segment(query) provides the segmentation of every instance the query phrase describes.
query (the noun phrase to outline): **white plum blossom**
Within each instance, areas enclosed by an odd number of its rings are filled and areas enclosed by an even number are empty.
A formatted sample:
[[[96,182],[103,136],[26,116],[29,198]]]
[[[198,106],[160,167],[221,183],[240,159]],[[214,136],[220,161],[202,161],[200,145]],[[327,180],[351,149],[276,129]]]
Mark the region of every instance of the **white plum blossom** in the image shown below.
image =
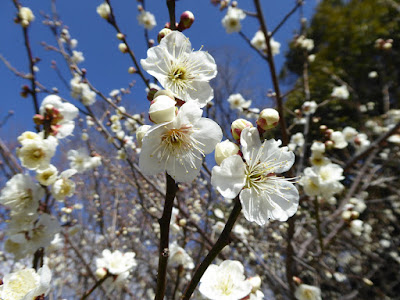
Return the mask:
[[[32,11],[29,7],[20,7],[19,10],[18,16],[19,16],[21,24],[24,27],[28,27],[31,22],[34,21],[35,17]]]
[[[296,299],[301,300],[322,300],[321,295],[321,291],[319,287],[304,284],[300,284],[296,289],[295,294]]]
[[[98,6],[96,10],[97,12],[102,18],[107,19],[108,19],[111,12],[111,9],[108,3],[106,2],[104,2]]]
[[[63,171],[55,182],[53,183],[51,191],[54,198],[58,201],[63,201],[66,197],[70,197],[74,194],[76,185],[73,181],[69,179],[72,176],[78,172],[74,169],[69,169],[64,171]]]
[[[299,184],[303,186],[305,193],[309,196],[321,196],[326,199],[330,199],[333,195],[341,192],[345,188],[339,181],[344,180],[343,172],[343,168],[336,164],[329,163],[318,167],[317,166],[305,168],[304,174],[299,181]]]
[[[44,294],[46,296],[50,290],[51,272],[47,265],[45,265],[36,272],[33,268],[29,268],[23,269],[13,273],[5,275],[2,280],[4,282],[0,286],[0,299],[5,300],[31,300],[35,298]]]
[[[42,247],[44,248],[50,245],[51,241],[53,240],[56,233],[60,232],[61,228],[57,220],[52,217],[48,214],[42,214],[37,222],[31,223],[30,228],[25,228],[18,233],[14,234],[8,233],[8,238],[5,243],[5,250],[8,252],[13,253],[16,259],[19,259],[33,254],[38,249]]]
[[[228,9],[226,14],[222,20],[222,24],[224,27],[227,33],[239,32],[241,29],[241,25],[240,21],[244,19],[247,15],[241,9],[234,7],[230,6]]]
[[[300,35],[296,40],[295,44],[302,48],[308,51],[311,51],[314,47],[314,41],[311,39],[306,38],[304,35]]]
[[[348,144],[343,133],[340,131],[335,131],[331,134],[330,138],[334,143],[334,148],[339,149],[347,148]]]
[[[85,106],[89,106],[95,103],[96,99],[96,93],[90,89],[90,86],[86,83],[82,82],[82,79],[80,75],[76,74],[73,77],[70,82],[71,88],[71,96],[76,99],[80,100]]]
[[[39,182],[41,184],[45,186],[48,186],[52,184],[56,181],[58,173],[58,171],[56,167],[54,165],[50,164],[48,168],[44,169],[40,169],[36,170],[36,178]]]
[[[344,85],[340,86],[334,87],[332,92],[331,95],[333,97],[345,100],[348,99],[350,94],[349,93],[348,89],[346,85]]]
[[[297,133],[291,136],[290,142],[288,145],[289,149],[292,151],[294,151],[297,147],[301,147],[300,148],[304,145],[305,141],[303,133],[299,132],[297,132]]]
[[[252,290],[252,284],[247,280],[245,280],[243,265],[239,261],[225,260],[219,266],[215,265],[210,265],[205,272],[200,280],[200,285],[199,290],[202,295],[211,300],[239,300],[248,296]]]
[[[273,139],[265,141],[261,143],[257,128],[244,128],[240,137],[240,143],[242,147],[243,158],[238,155],[234,155],[225,159],[220,166],[215,166],[212,171],[212,175],[211,182],[224,197],[232,199],[238,195],[242,204],[244,215],[247,220],[251,222],[255,222],[259,225],[263,225],[267,223],[269,219],[283,221],[285,221],[294,214],[297,210],[299,198],[299,194],[295,186],[287,179],[274,175],[277,173],[282,173],[287,171],[293,166],[295,154],[286,147],[279,148],[281,141],[277,141]]]
[[[44,195],[44,191],[42,187],[33,181],[29,175],[23,174],[15,174],[6,184],[6,186],[2,190],[0,196],[0,203],[10,208],[11,210],[11,216],[19,214],[27,215],[31,215],[37,212],[39,202]]]
[[[151,13],[147,11],[143,10],[142,10],[140,14],[137,17],[139,24],[143,25],[146,29],[150,30],[154,28],[157,24],[155,18],[155,16]]]
[[[315,101],[305,101],[302,106],[302,112],[306,115],[314,114],[316,111],[318,105],[317,104]]]
[[[77,108],[72,104],[67,102],[63,102],[59,96],[55,95],[50,95],[45,97],[42,103],[39,111],[41,115],[45,115],[46,107],[53,106],[53,111],[56,110],[61,116],[55,120],[55,124],[51,124],[56,126],[56,137],[59,139],[65,138],[67,136],[71,135],[74,129],[75,125],[73,120],[77,117],[79,112]]]
[[[183,248],[178,245],[176,241],[175,241],[170,245],[169,250],[170,251],[169,258],[169,264],[173,267],[183,266],[186,269],[194,269],[194,263],[192,259]]]
[[[154,175],[165,170],[169,175],[179,182],[191,182],[196,178],[200,171],[204,155],[212,152],[217,144],[222,138],[222,131],[218,124],[210,119],[201,117],[202,111],[196,102],[186,102],[180,109],[176,117],[170,122],[155,125],[147,131],[142,141],[142,149],[139,161],[139,166],[143,173],[150,175]]]
[[[233,94],[229,96],[227,101],[230,103],[230,108],[232,109],[236,109],[240,111],[241,111],[244,109],[245,109],[249,108],[252,102],[252,100],[248,100],[246,101],[240,93],[236,93],[238,94]]]
[[[78,64],[84,61],[85,60],[82,52],[74,50],[72,52],[73,55],[71,57],[71,61],[76,64]]]
[[[101,157],[99,156],[90,156],[86,148],[80,148],[76,150],[69,150],[67,154],[68,161],[69,159],[70,161],[70,168],[76,170],[77,172],[78,173],[82,173],[88,170],[96,167],[100,165],[101,165]]]
[[[258,30],[255,34],[251,41],[251,45],[256,48],[256,49],[265,53],[267,53],[267,45],[264,34],[261,30]],[[273,37],[270,38],[271,51],[273,56],[274,56],[280,53],[280,48],[281,44],[279,42],[275,41]]]
[[[96,268],[103,268],[107,270],[111,274],[115,275],[119,275],[123,273],[128,271],[137,265],[135,258],[135,252],[129,252],[123,253],[117,250],[113,252],[107,249],[102,251],[102,257],[96,259]]]
[[[177,31],[173,31],[162,39],[160,45],[155,47],[150,48],[147,52],[148,57],[140,61],[142,66],[150,75],[154,76],[165,89],[171,91],[175,97],[186,102],[191,101],[197,101],[202,108],[212,99],[214,94],[209,82],[212,79],[216,76],[217,70],[215,62],[213,58],[209,53],[202,51],[193,51],[189,39],[183,34]]]
[[[48,136],[45,140],[41,135],[36,135],[33,139],[27,138],[22,138],[23,134],[18,139],[23,146],[17,149],[17,155],[21,161],[22,166],[26,167],[26,168],[31,170],[35,170],[39,168],[43,169],[48,167],[51,159],[54,155],[58,142],[56,138],[52,136]]]

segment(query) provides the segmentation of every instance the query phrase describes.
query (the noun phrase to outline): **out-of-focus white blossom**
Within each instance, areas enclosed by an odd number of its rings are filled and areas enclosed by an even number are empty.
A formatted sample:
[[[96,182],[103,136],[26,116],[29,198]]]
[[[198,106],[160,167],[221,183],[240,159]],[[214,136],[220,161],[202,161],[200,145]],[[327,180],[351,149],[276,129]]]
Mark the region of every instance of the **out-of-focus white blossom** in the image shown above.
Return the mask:
[[[321,295],[321,291],[319,287],[304,284],[300,284],[296,289],[295,291],[295,295],[296,299],[301,300],[322,300]]]
[[[58,172],[57,168],[54,165],[50,164],[48,168],[44,169],[40,169],[36,170],[36,178],[39,182],[41,184],[45,186],[48,186],[54,183],[57,178]]]
[[[178,245],[176,241],[175,241],[170,245],[169,249],[170,251],[169,260],[169,264],[173,267],[183,266],[185,269],[189,269],[190,270],[195,268],[194,264],[192,259],[183,248]]]
[[[89,156],[88,152],[86,148],[80,148],[77,150],[69,150],[67,154],[68,161],[69,159],[70,161],[70,168],[75,170],[79,173],[82,173],[92,168],[94,168],[100,165],[101,165],[101,157],[99,156]]]
[[[334,87],[332,92],[331,95],[333,97],[345,100],[348,99],[350,94],[346,85],[344,85],[340,86]]]
[[[23,269],[19,271],[9,274],[5,275],[2,280],[4,282],[0,286],[0,299],[5,300],[30,300],[42,295],[46,296],[50,290],[51,272],[47,265],[45,265],[36,272],[33,268]]]
[[[229,96],[227,101],[230,103],[230,108],[232,109],[236,109],[240,111],[241,111],[250,107],[252,100],[248,100],[246,101],[240,93],[236,93],[238,94],[233,94]]]
[[[105,2],[101,4],[96,8],[97,12],[102,18],[107,19],[109,18],[111,11],[111,9],[108,3]]]
[[[222,20],[222,24],[224,27],[227,33],[239,32],[241,29],[241,25],[240,21],[244,19],[247,15],[241,9],[234,7],[230,6],[228,9],[226,14]]]
[[[107,270],[111,274],[115,275],[119,275],[123,273],[128,271],[137,265],[135,258],[135,252],[129,252],[123,253],[117,250],[113,252],[107,249],[102,251],[102,257],[96,259],[96,268],[103,268]]]
[[[76,185],[73,181],[69,179],[72,176],[78,172],[74,169],[69,169],[64,171],[63,171],[55,182],[53,183],[51,191],[54,198],[58,201],[63,201],[66,197],[70,197],[74,194]]]
[[[149,11],[142,10],[138,16],[137,17],[139,24],[143,25],[146,29],[150,30],[154,28],[157,25],[155,17],[152,13],[148,12]]]
[[[264,34],[261,30],[258,30],[255,34],[251,41],[251,45],[257,49],[257,50],[262,51],[267,54],[267,45]],[[273,56],[274,56],[280,53],[280,48],[281,44],[279,42],[275,41],[273,37],[270,38],[271,51]]]
[[[29,7],[20,7],[19,10],[18,16],[19,16],[21,24],[24,27],[28,27],[33,20],[34,22],[35,17],[32,11]]]

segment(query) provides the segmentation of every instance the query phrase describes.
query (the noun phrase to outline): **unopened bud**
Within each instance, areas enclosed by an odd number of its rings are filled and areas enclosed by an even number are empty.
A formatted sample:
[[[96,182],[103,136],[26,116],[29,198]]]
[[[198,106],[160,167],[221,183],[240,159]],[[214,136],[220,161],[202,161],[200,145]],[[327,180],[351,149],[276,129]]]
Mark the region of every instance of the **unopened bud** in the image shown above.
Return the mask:
[[[258,292],[256,291],[259,290],[261,286],[261,280],[260,276],[257,275],[257,276],[252,277],[248,278],[248,280],[250,283],[252,287],[252,293]]]
[[[193,13],[190,11],[186,11],[182,13],[180,17],[180,21],[178,27],[180,30],[184,30],[190,28],[192,25],[195,19]]]
[[[107,274],[107,270],[104,268],[99,268],[95,271],[97,272],[95,273],[97,278],[100,279],[104,278]]]
[[[117,39],[122,40],[125,38],[125,35],[119,32],[120,33],[117,33],[116,37],[117,35]]]
[[[167,35],[172,32],[172,30],[168,28],[164,28],[158,33],[157,40],[159,44],[162,39],[163,38]]]
[[[230,142],[229,140],[225,140],[225,141],[218,143],[215,148],[215,160],[218,165],[220,165],[224,159],[239,153],[239,146],[234,143]]]
[[[158,124],[171,121],[175,118],[176,112],[176,101],[165,95],[160,95],[153,100],[150,106],[149,113],[150,120],[155,123]]]
[[[38,114],[36,114],[35,116],[34,114],[33,120],[36,125],[42,125],[44,120],[44,117],[42,115]]]
[[[142,147],[142,142],[143,138],[147,132],[151,127],[150,125],[143,125],[139,127],[136,132],[136,136],[137,142],[139,147]]]
[[[126,44],[124,43],[120,43],[118,46],[119,50],[123,53],[127,53],[128,52],[128,48]]]
[[[334,142],[330,140],[329,140],[325,142],[325,148],[328,149],[333,149],[334,145]]]
[[[128,68],[128,73],[132,74],[136,73],[137,69],[136,71],[136,68],[135,68],[132,66]]]
[[[253,127],[253,124],[250,122],[244,119],[238,119],[234,121],[231,126],[231,133],[233,137],[236,141],[240,141],[240,136],[243,129],[247,127]]]
[[[276,110],[271,108],[266,108],[268,109],[265,109],[260,112],[258,120],[256,122],[259,127],[264,130],[267,130],[276,127],[278,124],[280,119],[279,114]]]

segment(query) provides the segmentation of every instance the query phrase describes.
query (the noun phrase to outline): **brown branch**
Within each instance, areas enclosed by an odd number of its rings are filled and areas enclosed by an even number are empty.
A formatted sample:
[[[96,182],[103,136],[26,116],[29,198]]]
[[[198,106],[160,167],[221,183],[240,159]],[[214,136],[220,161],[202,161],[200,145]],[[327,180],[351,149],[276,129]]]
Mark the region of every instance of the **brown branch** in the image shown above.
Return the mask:
[[[271,36],[275,35],[276,32],[284,25],[291,15],[295,13],[297,9],[303,5],[304,3],[304,1],[302,0],[298,0],[294,8],[289,12],[287,14],[275,28],[272,32],[271,35]]]
[[[174,180],[170,175],[166,174],[167,188],[167,192],[166,192],[164,208],[162,216],[158,221],[160,226],[160,235],[159,258],[158,267],[157,282],[157,286],[155,300],[163,300],[165,294],[166,282],[167,266],[169,254],[169,233],[173,204],[177,190],[177,186]]]
[[[176,30],[176,26],[175,9],[175,0],[167,0],[167,5],[169,13],[170,23],[170,29],[172,30]]]

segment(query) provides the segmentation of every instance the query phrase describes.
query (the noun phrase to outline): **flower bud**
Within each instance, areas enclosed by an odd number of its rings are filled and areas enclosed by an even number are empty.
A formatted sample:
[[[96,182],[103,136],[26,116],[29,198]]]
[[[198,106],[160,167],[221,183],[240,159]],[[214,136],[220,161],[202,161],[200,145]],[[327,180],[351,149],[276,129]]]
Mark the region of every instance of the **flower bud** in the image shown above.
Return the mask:
[[[99,268],[95,271],[97,272],[95,273],[97,278],[100,279],[104,278],[107,274],[107,270],[104,268]]]
[[[260,289],[261,285],[261,280],[260,276],[257,275],[257,276],[252,277],[248,278],[248,280],[250,283],[252,287],[252,293],[254,293],[258,290]]]
[[[167,35],[172,32],[172,30],[168,28],[163,28],[158,34],[157,39],[159,44],[161,42],[162,38],[163,38]]]
[[[108,20],[111,13],[111,9],[107,2],[105,2],[101,4],[97,7],[97,13],[103,18],[107,20]]]
[[[128,73],[132,74],[136,73],[137,70],[132,66],[128,68]]]
[[[157,124],[171,121],[175,118],[176,112],[176,101],[165,95],[160,95],[153,100],[150,106],[149,112],[149,116],[151,121]]]
[[[195,19],[193,13],[190,11],[186,11],[182,13],[180,17],[180,21],[178,27],[178,29],[183,30],[187,29],[191,27]]]
[[[239,147],[235,143],[228,141],[230,140],[225,140],[225,141],[218,143],[215,148],[215,159],[217,164],[220,165],[224,159],[239,153]]]
[[[236,141],[240,141],[240,135],[243,129],[247,127],[253,127],[253,124],[250,122],[244,119],[238,119],[234,121],[231,126],[231,133],[233,137]]]
[[[124,39],[125,35],[119,32],[120,33],[117,33],[116,37],[117,35],[117,39],[122,40]]]
[[[20,7],[18,16],[19,16],[21,23],[22,26],[24,27],[28,27],[29,25],[35,18],[33,14],[33,13],[29,7]]]
[[[128,52],[128,48],[126,44],[124,43],[120,43],[118,46],[119,50],[123,53],[127,53]]]
[[[279,114],[276,110],[271,108],[267,108],[267,109],[262,110],[259,115],[257,122],[256,122],[258,126],[264,130],[267,130],[276,127],[280,119]]]
[[[147,132],[151,127],[150,125],[143,125],[139,127],[136,132],[136,137],[139,148],[140,147],[142,146],[142,142],[143,138]]]

